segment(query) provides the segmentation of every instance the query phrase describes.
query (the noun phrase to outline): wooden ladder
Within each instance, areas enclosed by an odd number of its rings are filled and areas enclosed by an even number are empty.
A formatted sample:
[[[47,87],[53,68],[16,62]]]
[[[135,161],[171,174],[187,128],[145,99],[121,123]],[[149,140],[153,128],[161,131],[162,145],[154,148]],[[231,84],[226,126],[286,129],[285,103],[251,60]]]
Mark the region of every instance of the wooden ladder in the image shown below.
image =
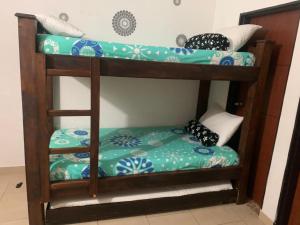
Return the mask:
[[[40,172],[42,187],[43,199],[46,203],[50,200],[51,190],[71,188],[75,188],[82,185],[88,188],[89,195],[95,198],[97,194],[98,164],[99,142],[99,129],[100,99],[100,61],[96,59],[90,58],[90,70],[71,70],[47,69],[46,55],[40,54],[36,54],[37,59],[36,70],[38,93],[40,93],[39,102],[39,108],[40,112],[39,125],[40,130],[39,139],[39,145],[42,150],[40,154]],[[52,78],[56,76],[83,77],[89,77],[91,81],[91,106],[90,110],[53,110],[53,91]],[[53,132],[53,117],[57,117],[60,116],[91,116],[90,125],[91,129],[90,136],[90,146],[86,147],[58,148],[49,148],[50,139]],[[90,177],[88,180],[70,181],[66,181],[50,183],[50,167],[49,156],[55,154],[71,154],[74,153],[90,153]]]

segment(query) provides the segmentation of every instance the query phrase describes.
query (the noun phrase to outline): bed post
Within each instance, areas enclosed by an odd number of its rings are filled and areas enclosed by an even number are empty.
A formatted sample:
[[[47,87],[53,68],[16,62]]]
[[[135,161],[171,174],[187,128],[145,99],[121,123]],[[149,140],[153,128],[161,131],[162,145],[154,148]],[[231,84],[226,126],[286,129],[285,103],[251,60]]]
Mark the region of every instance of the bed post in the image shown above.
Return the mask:
[[[245,105],[245,110],[244,121],[242,126],[241,135],[239,146],[240,164],[242,168],[241,176],[238,182],[238,192],[237,203],[242,204],[246,202],[247,198],[247,192],[250,169],[252,161],[255,144],[256,133],[257,131],[257,127],[259,124],[259,118],[260,110],[258,110],[262,104],[263,100],[263,94],[266,82],[268,77],[271,57],[273,47],[273,43],[269,41],[257,41],[256,46],[253,51],[256,57],[256,61],[255,66],[260,67],[258,78],[256,82],[250,84]]]
[[[38,136],[39,130],[39,117],[37,83],[35,69],[36,62],[35,61],[36,44],[37,23],[34,16],[32,16],[21,14],[15,14],[18,18],[19,40],[20,64],[21,81],[22,95],[23,117],[24,143],[26,168],[27,199],[28,205],[29,225],[45,225],[44,212],[44,205],[42,199],[40,173],[40,165]]]
[[[53,77],[49,76],[46,77],[47,93],[47,103],[48,109],[53,109],[54,107],[53,90]],[[54,121],[53,117],[48,117],[48,130],[50,135],[54,133]],[[50,141],[51,135],[49,138]]]
[[[89,192],[91,196],[95,198],[98,192],[98,166],[99,158],[98,160],[99,150],[99,130],[100,108],[100,60],[96,59],[92,59],[91,62],[91,72],[92,70],[91,77],[91,122],[90,120],[91,125],[91,129],[90,162],[90,188]]]

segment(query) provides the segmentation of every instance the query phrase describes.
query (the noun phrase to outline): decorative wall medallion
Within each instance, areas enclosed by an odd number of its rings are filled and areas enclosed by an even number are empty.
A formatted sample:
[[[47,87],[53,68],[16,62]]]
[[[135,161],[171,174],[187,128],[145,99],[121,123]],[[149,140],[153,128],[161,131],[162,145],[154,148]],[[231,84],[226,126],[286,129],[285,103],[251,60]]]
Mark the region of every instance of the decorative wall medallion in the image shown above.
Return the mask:
[[[123,10],[118,12],[114,15],[112,23],[114,31],[118,34],[122,36],[128,36],[132,34],[135,31],[136,27],[136,20],[133,14],[130,12],[126,10]]]
[[[60,13],[59,15],[59,19],[60,19],[67,22],[69,19],[69,17],[67,13]]]
[[[181,4],[181,0],[173,0],[174,5],[179,6]]]
[[[179,34],[176,39],[176,44],[180,47],[184,47],[187,40],[187,39],[186,35],[182,34]]]

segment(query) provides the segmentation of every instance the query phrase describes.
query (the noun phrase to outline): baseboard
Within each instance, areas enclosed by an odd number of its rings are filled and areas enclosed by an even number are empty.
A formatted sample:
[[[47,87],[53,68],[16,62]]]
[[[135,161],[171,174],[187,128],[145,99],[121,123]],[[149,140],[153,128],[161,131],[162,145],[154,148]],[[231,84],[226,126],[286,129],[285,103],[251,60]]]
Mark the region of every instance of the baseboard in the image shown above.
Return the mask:
[[[273,225],[274,223],[268,216],[261,211],[260,210],[259,216],[260,220],[266,225]]]
[[[9,173],[16,173],[25,171],[25,167],[23,166],[18,166],[14,167],[0,167],[0,174]]]

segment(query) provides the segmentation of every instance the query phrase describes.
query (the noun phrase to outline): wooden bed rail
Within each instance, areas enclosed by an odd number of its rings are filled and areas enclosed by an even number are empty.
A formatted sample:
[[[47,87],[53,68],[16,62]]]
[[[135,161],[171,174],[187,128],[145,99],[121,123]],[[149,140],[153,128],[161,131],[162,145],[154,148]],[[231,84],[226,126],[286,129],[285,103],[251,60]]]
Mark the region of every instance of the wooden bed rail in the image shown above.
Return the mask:
[[[48,55],[46,56],[47,64],[47,74],[51,76],[62,76],[85,77],[89,77],[90,75],[89,64],[92,58],[96,62],[101,65],[101,76],[125,77],[144,78],[166,79],[189,80],[200,80],[204,81],[217,80],[222,80],[226,81],[231,80],[243,82],[253,82],[257,80],[259,69],[257,66],[252,67],[238,66],[207,65],[197,64],[185,64],[161,62],[144,61],[120,59],[104,58],[94,58],[78,56]]]
[[[186,185],[212,181],[237,180],[240,178],[243,168],[239,166],[231,166],[233,167],[219,168],[212,168],[195,170],[179,171],[155,173],[151,174],[144,174],[115,177],[107,177],[98,179],[98,194],[109,193],[119,193],[123,191],[137,191],[142,189],[161,188],[168,186],[170,187],[178,185]],[[51,194],[52,200],[57,200],[72,197],[88,197],[88,180],[74,180],[70,181],[54,182],[51,186]],[[78,187],[78,183],[83,184]]]

